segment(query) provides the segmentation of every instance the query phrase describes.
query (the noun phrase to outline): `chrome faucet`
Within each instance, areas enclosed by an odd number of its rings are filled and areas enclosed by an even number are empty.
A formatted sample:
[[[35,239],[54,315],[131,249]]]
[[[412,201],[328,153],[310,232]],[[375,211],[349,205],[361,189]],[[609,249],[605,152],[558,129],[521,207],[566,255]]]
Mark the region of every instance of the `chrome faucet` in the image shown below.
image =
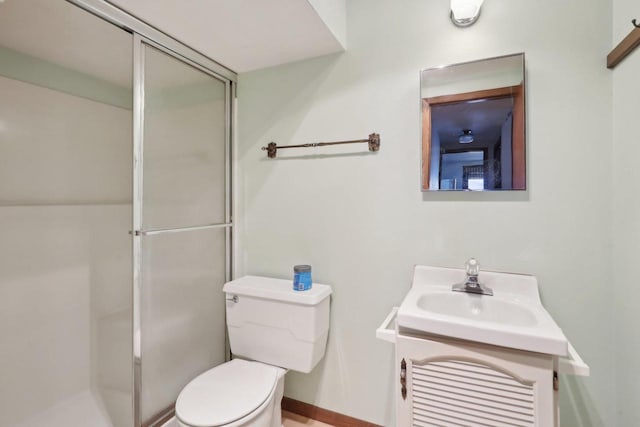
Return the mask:
[[[476,259],[471,258],[465,262],[466,278],[463,283],[454,284],[451,291],[464,292],[484,295],[493,296],[493,290],[484,286],[478,280],[480,266]]]

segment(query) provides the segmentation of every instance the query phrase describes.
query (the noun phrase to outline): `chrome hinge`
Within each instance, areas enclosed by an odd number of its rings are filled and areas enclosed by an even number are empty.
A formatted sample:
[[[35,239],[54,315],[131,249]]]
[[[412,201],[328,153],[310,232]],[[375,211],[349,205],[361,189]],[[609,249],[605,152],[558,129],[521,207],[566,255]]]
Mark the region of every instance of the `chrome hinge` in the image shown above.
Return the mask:
[[[557,371],[554,371],[553,374],[553,387],[554,391],[558,391],[559,389],[559,379]]]

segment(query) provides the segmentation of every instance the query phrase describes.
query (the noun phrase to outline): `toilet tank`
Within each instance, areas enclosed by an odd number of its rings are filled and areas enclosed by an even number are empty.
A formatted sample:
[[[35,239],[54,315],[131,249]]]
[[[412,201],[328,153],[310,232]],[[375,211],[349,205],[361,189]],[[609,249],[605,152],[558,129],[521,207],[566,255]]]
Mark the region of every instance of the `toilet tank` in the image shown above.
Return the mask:
[[[314,283],[311,289],[306,291],[293,291],[293,281],[255,276],[246,276],[225,284],[223,290],[226,296],[226,315],[230,346],[233,355],[305,373],[310,372],[322,358],[325,352],[329,327],[329,314],[331,287]]]

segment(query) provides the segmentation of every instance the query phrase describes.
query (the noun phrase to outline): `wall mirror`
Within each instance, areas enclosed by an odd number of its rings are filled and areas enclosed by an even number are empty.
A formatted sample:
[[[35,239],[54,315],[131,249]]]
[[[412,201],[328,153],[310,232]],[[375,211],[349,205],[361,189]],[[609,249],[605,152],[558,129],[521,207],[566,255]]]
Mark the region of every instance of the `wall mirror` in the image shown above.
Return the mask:
[[[526,190],[525,131],[525,80],[524,53],[428,69],[421,71],[422,133],[422,191],[454,190],[473,191]]]

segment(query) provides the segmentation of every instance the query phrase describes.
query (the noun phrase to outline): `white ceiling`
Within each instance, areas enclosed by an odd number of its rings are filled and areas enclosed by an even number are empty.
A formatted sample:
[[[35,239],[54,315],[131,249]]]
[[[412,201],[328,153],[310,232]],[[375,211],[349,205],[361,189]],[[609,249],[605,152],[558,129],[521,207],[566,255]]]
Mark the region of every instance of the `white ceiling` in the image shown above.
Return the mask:
[[[111,3],[195,49],[219,63],[237,72],[244,72],[341,51],[343,47],[308,0],[110,0]]]
[[[236,72],[243,72],[322,55],[343,50],[342,46],[308,0],[112,0],[123,8]],[[0,46],[101,79],[120,86],[130,88],[132,79],[132,35],[92,15],[65,1],[39,0],[0,0]],[[336,21],[335,15],[344,14],[344,0],[312,0],[323,2],[322,15]],[[344,40],[344,28],[340,36]]]
[[[40,0],[7,0],[0,3],[0,45],[33,57],[81,72],[124,87],[131,87],[132,63],[132,35],[64,1]]]

